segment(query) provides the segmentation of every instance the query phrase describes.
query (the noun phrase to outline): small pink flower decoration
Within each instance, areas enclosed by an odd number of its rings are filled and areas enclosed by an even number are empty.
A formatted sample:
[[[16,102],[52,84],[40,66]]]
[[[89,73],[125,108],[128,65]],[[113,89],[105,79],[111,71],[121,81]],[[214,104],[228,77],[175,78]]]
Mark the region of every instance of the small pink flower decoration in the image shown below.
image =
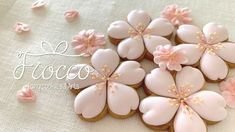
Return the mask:
[[[191,11],[187,8],[180,8],[178,5],[174,4],[173,5],[169,5],[165,7],[161,14],[163,15],[161,16],[169,20],[176,26],[182,25],[183,24],[187,24],[191,22],[192,20],[193,19],[189,17],[189,15]]]
[[[74,36],[72,40],[72,45],[74,46],[74,50],[78,53],[83,55],[85,57],[91,56],[96,50],[102,48],[105,44],[105,38],[103,34],[97,34],[94,29],[91,29],[87,30],[83,30],[79,32],[79,34]]]
[[[31,5],[31,9],[38,9],[43,8],[46,4],[47,3],[42,0],[38,0],[36,1]]]
[[[71,9],[72,10],[67,10],[64,14],[65,17],[68,22],[72,22],[73,21],[79,16],[79,12],[77,10]]]
[[[17,97],[19,101],[24,102],[30,102],[35,101],[36,97],[36,96],[33,91],[29,86],[30,85],[27,85],[23,86],[23,88],[17,91]]]
[[[17,22],[14,26],[14,31],[18,33],[26,32],[30,30],[30,29],[29,25],[22,22]]]
[[[231,78],[227,79],[227,80],[220,83],[220,90],[222,91],[222,95],[225,99],[227,103],[228,106],[232,108],[235,108],[235,78]]]
[[[159,65],[159,67],[163,70],[167,69],[170,70],[180,71],[182,68],[181,64],[185,63],[187,60],[185,56],[184,57],[184,53],[179,47],[168,45],[159,45],[156,49],[153,54],[154,56],[154,62]]]

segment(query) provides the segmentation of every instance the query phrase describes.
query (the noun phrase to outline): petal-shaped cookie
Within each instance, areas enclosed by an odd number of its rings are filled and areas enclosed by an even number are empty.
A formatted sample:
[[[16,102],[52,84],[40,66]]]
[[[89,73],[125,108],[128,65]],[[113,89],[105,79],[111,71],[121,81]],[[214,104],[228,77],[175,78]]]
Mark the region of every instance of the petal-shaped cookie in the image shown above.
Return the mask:
[[[92,79],[92,74],[96,74],[99,75],[99,73],[92,67],[86,64],[79,64],[72,66],[67,76],[66,81],[67,83],[71,88],[78,89],[84,88],[88,86],[92,85],[101,81],[102,80],[98,80]]]
[[[170,98],[160,97],[148,97],[144,99],[143,99],[140,104],[139,109],[142,114],[143,112],[142,118],[144,122],[145,123],[149,125],[159,126],[162,125],[169,123],[174,116],[179,106],[173,105],[170,104],[171,99]]]
[[[145,77],[145,73],[144,69],[142,69],[140,64],[138,63],[140,62],[132,61],[125,61],[121,63],[112,76],[114,76],[118,74],[120,76],[115,80],[112,81],[123,83],[121,84],[132,85],[137,84],[141,82],[144,78]]]
[[[137,93],[134,89],[130,87],[120,83],[110,82],[108,85],[108,89],[107,100],[109,108],[112,112],[113,113],[117,115],[127,115],[132,111],[130,110],[135,110],[138,108],[139,102],[139,98]]]
[[[224,79],[227,76],[228,72],[228,66],[226,64],[220,57],[213,53],[209,52],[206,51],[203,55],[200,61],[200,68],[202,72],[203,72],[206,77],[212,80]]]
[[[222,47],[220,48],[216,51],[215,51],[217,55],[218,55],[226,61],[231,63],[235,63],[235,49],[234,51],[235,47],[235,43],[225,42],[223,44],[222,42]]]
[[[225,108],[226,104],[226,103],[223,97],[217,93],[216,92],[208,91],[200,91],[188,97],[187,104],[192,108],[203,118],[207,120],[215,122],[223,120],[227,116],[227,112]]]
[[[183,64],[187,65],[192,65],[198,62],[200,59],[202,55],[204,50],[201,49],[197,46],[199,45],[191,44],[181,44],[176,46],[180,48],[184,51],[184,54],[187,59],[186,63]]]
[[[205,79],[204,79],[203,75],[200,70],[197,69],[189,66],[185,66],[187,67],[183,67],[181,71],[177,72],[176,77],[176,85],[178,89],[182,88],[186,88],[190,91],[187,91],[187,96],[198,91],[203,87],[205,83]]]
[[[125,58],[130,60],[134,60],[137,59],[143,55],[144,53],[145,48],[143,42],[142,38],[128,38],[120,42],[118,46],[117,51],[121,58]]]
[[[204,122],[196,112],[192,109],[188,107],[187,110],[185,106],[181,105],[176,115],[174,122],[174,132],[207,132],[207,128]]]
[[[226,28],[222,25],[215,23],[212,22],[207,24],[203,27],[203,32],[208,40],[212,39],[213,43],[217,43],[227,40],[229,35],[228,36],[228,32]]]
[[[113,74],[113,72],[117,67],[119,65],[120,59],[116,52],[110,49],[100,49],[96,51],[93,55],[91,59],[91,62],[94,67],[99,73],[107,76],[111,75],[112,72]]]
[[[151,22],[146,29],[146,31],[149,31],[151,35],[162,36],[168,36],[172,34],[174,30],[174,27],[170,21],[164,18],[157,18],[152,21]]]
[[[106,102],[106,87],[105,83],[98,83],[100,84],[93,85],[85,89],[78,94],[75,99],[74,103],[74,107],[76,114],[80,114],[85,118],[87,119],[94,118],[100,114],[103,110],[105,108]]]
[[[129,29],[132,28],[126,21],[119,20],[121,21],[115,21],[111,23],[108,29],[108,31],[107,31],[109,36],[115,39],[122,39],[126,38],[130,36],[129,33]]]
[[[156,49],[157,46],[161,45],[165,45],[170,44],[171,46],[171,42],[167,39],[163,37],[159,36],[154,36],[152,35],[148,37],[146,36],[145,35],[144,40],[145,46],[146,48],[149,53],[153,54],[153,53]]]
[[[172,76],[169,71],[163,70],[159,69],[161,68],[156,68],[151,71],[151,73],[147,74],[145,78],[145,85],[147,88],[147,89],[156,94],[163,96],[172,97],[176,97],[176,95],[170,92],[169,93],[169,89],[171,89],[175,84],[174,80]]]
[[[200,30],[201,29],[193,25],[184,24],[184,25],[179,26],[179,28],[178,28],[176,33],[178,38],[184,42],[186,43],[190,43],[195,44],[199,42],[198,35],[200,33],[202,33],[202,31]]]
[[[147,12],[146,12],[142,10],[134,10],[132,11],[128,14],[127,19],[128,23],[134,27],[136,29],[140,28],[141,25],[141,28],[145,29],[149,24],[151,20],[151,19]]]

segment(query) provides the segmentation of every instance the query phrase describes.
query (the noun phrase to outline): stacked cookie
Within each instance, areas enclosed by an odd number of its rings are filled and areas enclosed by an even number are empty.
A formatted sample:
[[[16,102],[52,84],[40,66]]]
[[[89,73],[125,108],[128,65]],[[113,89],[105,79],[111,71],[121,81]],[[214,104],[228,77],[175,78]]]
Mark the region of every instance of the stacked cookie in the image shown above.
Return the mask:
[[[228,40],[228,33],[224,26],[214,23],[209,23],[204,26],[202,30],[195,26],[190,24],[189,11],[187,8],[180,8],[175,5],[171,5],[166,7],[159,18],[153,19],[143,10],[134,10],[129,13],[125,21],[121,20],[111,23],[108,29],[108,35],[111,43],[117,45],[117,52],[110,49],[99,49],[91,57],[91,66],[84,64],[79,64],[72,68],[67,79],[67,83],[72,89],[78,93],[74,103],[75,111],[82,119],[89,121],[96,121],[102,118],[107,113],[116,118],[126,118],[132,115],[138,110],[144,124],[150,128],[157,130],[166,130],[178,132],[207,132],[207,124],[215,123],[223,120],[227,117],[226,103],[223,97],[215,92],[202,90],[206,82],[205,80],[214,82],[218,82],[226,78],[228,74],[229,67],[234,65],[235,61],[235,44]],[[156,63],[158,68],[153,69],[150,73],[146,74],[144,70],[138,62],[146,58]],[[142,83],[145,93],[149,96],[140,101],[138,94],[135,89],[140,87]],[[76,78],[78,72],[86,78]]]

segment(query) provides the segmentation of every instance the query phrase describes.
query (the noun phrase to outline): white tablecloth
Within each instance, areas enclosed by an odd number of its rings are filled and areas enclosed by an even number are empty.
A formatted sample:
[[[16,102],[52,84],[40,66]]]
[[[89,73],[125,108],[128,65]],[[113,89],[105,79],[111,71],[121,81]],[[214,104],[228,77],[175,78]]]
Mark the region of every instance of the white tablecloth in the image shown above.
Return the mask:
[[[32,0],[0,0],[0,79],[0,131],[6,132],[11,131],[23,132],[34,131],[49,131],[47,132],[56,131],[103,132],[111,131],[114,132],[125,131],[132,132],[146,132],[151,130],[145,127],[137,114],[130,118],[124,120],[120,120],[107,116],[98,122],[92,123],[81,121],[76,115],[73,110],[73,101],[76,96],[64,87],[64,80],[58,80],[54,77],[48,81],[43,79],[35,80],[31,78],[32,69],[27,69],[24,74],[23,78],[19,80],[14,79],[12,73],[14,68],[21,62],[17,56],[18,51],[23,51],[30,50],[35,53],[41,53],[40,45],[41,41],[48,41],[55,47],[60,41],[71,41],[71,37],[83,29],[87,29],[94,28],[97,32],[106,33],[107,28],[112,21],[124,19],[128,12],[134,9],[145,9],[154,18],[159,16],[160,11],[168,4],[176,3],[182,6],[188,6],[192,11],[192,16],[196,25],[202,26],[208,22],[215,21],[225,25],[229,30],[231,40],[235,40],[235,12],[235,4],[234,0],[181,0],[169,0],[165,1],[155,0],[68,0],[48,0],[46,8],[38,11],[30,11]],[[89,63],[89,58],[54,56],[45,56],[41,57],[28,57],[28,62],[35,65],[39,62],[44,65],[52,65],[55,67],[64,64],[68,66],[78,63]],[[37,100],[35,103],[25,104],[19,103],[16,98],[16,92],[24,85],[29,83],[40,88],[35,89],[37,96]],[[207,127],[209,132],[231,132],[235,131],[234,123],[235,119],[235,110],[228,109],[228,117],[224,121],[212,126]],[[78,21],[69,24],[65,20],[63,15],[64,11],[71,8],[79,10],[81,15]],[[18,35],[11,29],[16,21],[22,21],[29,24],[32,30],[29,33]],[[141,63],[147,70],[156,67],[152,63],[145,61]],[[218,84],[208,84],[207,89],[218,91]],[[108,40],[107,41],[107,47],[116,48]],[[68,48],[67,54],[74,54],[72,48]],[[139,93],[144,96],[143,92],[140,88]],[[230,77],[235,73],[231,71]]]

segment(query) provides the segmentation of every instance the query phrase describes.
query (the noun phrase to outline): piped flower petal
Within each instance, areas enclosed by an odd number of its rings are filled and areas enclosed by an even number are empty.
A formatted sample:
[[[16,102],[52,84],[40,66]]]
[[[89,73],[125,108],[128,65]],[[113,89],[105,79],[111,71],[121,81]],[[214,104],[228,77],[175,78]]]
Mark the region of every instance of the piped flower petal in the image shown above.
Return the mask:
[[[35,1],[31,6],[31,9],[38,9],[43,8],[46,4],[47,3],[43,0],[39,0]]]
[[[78,11],[74,9],[70,9],[70,10],[65,11],[64,15],[66,20],[69,22],[71,22],[75,20],[76,20],[79,15],[79,12]]]
[[[29,85],[25,85],[24,87],[23,85],[23,88],[17,91],[17,97],[19,101],[24,102],[32,102],[36,100],[36,96],[34,92],[30,87]]]
[[[14,26],[14,31],[17,33],[21,33],[30,31],[30,28],[28,24],[21,22],[17,22]]]

